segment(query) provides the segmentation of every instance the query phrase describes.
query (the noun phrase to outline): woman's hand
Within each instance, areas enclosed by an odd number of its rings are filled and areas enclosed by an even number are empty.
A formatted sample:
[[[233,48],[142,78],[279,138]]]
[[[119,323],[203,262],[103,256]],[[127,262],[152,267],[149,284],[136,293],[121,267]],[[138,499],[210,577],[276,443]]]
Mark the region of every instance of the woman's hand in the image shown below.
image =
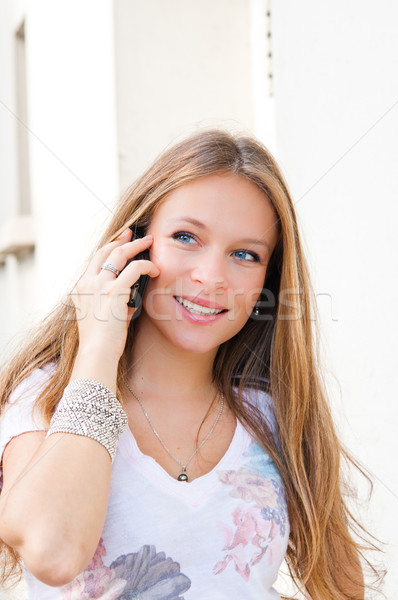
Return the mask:
[[[124,350],[129,323],[136,309],[127,306],[131,287],[141,275],[147,274],[152,277],[157,277],[160,272],[157,266],[149,260],[136,260],[126,266],[127,261],[149,247],[153,241],[151,236],[130,241],[132,233],[130,229],[126,229],[117,239],[98,250],[81,278],[76,285],[72,293],[72,299],[76,309],[79,334],[79,353],[87,350],[95,354],[104,353],[108,358],[114,358],[117,363]],[[103,263],[109,263],[121,272],[117,278],[112,271],[100,268]]]

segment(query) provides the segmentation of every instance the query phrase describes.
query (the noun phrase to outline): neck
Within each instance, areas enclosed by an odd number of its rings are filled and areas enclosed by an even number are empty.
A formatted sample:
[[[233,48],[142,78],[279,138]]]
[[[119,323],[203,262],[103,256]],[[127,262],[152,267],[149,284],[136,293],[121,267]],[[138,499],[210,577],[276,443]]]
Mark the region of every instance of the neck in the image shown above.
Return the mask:
[[[178,348],[166,342],[163,338],[145,335],[141,329],[137,327],[134,338],[134,345],[125,378],[135,393],[143,398],[150,396],[154,398],[161,398],[164,403],[168,401],[175,403],[180,401],[193,408],[209,404],[209,398],[213,399],[217,391],[212,379],[213,364],[217,349],[208,354],[194,354]]]

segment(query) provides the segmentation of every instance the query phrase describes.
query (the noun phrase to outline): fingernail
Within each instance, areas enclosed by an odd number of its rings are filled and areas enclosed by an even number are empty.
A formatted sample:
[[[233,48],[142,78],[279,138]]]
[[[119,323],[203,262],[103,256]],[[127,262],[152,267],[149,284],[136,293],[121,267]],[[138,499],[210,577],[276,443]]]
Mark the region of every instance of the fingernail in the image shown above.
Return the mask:
[[[144,240],[148,240],[153,239],[153,236],[149,234],[149,235],[144,236],[142,239]]]

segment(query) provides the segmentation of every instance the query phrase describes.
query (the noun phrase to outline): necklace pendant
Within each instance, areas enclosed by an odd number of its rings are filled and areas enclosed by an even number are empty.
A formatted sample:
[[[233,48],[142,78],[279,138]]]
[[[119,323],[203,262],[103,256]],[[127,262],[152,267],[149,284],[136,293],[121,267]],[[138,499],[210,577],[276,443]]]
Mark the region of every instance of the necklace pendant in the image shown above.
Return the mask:
[[[177,478],[178,481],[188,482],[188,477],[186,473],[186,468],[184,465],[182,468],[182,472]]]

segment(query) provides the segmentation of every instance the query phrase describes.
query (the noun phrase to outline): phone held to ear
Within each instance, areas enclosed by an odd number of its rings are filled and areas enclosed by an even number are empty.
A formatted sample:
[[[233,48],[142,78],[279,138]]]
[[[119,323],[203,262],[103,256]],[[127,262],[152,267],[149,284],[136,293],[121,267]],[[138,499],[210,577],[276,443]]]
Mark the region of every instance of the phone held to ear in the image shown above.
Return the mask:
[[[149,279],[149,275],[141,275],[131,288],[129,300],[126,304],[130,307],[133,307],[141,309],[143,296]],[[143,229],[134,224],[129,227],[133,231],[132,241],[138,238],[144,237],[145,233]],[[146,249],[128,261],[126,265],[135,260],[150,260],[149,249]],[[141,311],[137,309],[132,318],[136,318]]]

